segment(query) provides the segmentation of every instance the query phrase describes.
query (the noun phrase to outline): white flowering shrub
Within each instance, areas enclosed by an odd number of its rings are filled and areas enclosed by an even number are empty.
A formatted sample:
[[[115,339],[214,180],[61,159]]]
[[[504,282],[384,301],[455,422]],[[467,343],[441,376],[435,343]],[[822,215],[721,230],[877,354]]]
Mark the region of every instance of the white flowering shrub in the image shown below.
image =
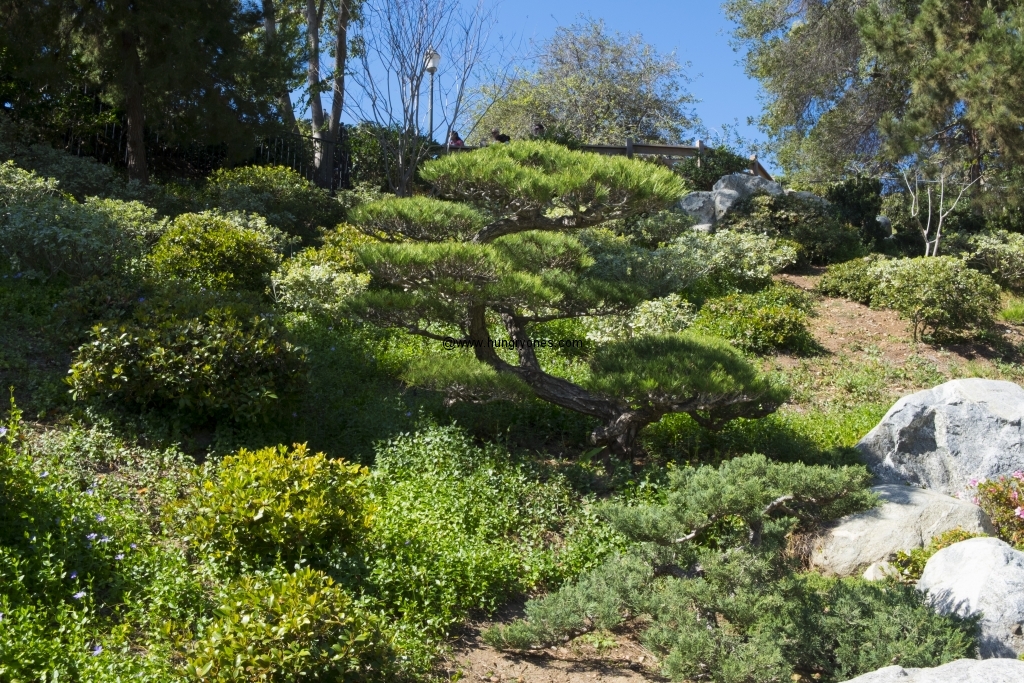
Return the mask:
[[[275,301],[286,309],[318,316],[334,317],[340,314],[346,301],[367,288],[370,279],[370,275],[354,273],[343,266],[330,260],[317,258],[315,250],[308,250],[287,261],[272,276],[272,293]]]
[[[683,331],[692,323],[696,316],[693,305],[680,294],[672,294],[662,298],[645,301],[626,315],[592,317],[583,319],[587,329],[587,338],[596,342],[606,342],[632,338],[637,335],[674,333]]]

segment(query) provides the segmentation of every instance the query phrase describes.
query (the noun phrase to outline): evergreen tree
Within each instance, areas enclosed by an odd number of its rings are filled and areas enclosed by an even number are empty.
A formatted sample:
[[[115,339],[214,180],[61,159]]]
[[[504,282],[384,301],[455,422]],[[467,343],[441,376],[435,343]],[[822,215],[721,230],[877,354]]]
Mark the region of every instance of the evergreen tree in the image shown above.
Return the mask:
[[[602,421],[590,436],[594,444],[622,456],[633,456],[638,430],[670,413],[685,412],[711,428],[737,416],[761,416],[775,409],[781,395],[725,342],[688,335],[649,335],[601,346],[592,353],[589,378],[572,382],[545,367],[530,340],[538,325],[552,321],[627,312],[641,302],[679,290],[687,280],[671,250],[642,248],[599,227],[614,221],[662,210],[684,193],[684,183],[667,169],[635,160],[572,151],[548,142],[517,142],[468,153],[452,154],[424,165],[421,174],[441,198],[390,198],[360,207],[352,220],[382,242],[361,251],[361,259],[373,277],[374,288],[357,302],[363,315],[437,341],[468,347],[473,353],[437,353],[414,364],[406,376],[410,382],[447,391],[452,398],[476,400],[531,395]],[[496,348],[503,341],[516,347],[512,350]]]

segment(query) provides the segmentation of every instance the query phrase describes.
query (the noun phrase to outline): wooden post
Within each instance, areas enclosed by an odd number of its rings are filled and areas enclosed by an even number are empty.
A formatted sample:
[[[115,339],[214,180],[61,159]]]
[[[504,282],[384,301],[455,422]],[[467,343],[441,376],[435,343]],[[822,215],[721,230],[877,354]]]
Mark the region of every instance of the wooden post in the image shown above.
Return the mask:
[[[626,154],[627,158],[632,159],[633,157],[633,142],[632,138],[626,138]]]
[[[752,175],[758,176],[758,166],[757,157],[755,153],[750,156],[750,170]]]
[[[697,154],[697,167],[700,168],[702,163],[702,156],[704,148],[704,144],[699,138],[696,142]]]

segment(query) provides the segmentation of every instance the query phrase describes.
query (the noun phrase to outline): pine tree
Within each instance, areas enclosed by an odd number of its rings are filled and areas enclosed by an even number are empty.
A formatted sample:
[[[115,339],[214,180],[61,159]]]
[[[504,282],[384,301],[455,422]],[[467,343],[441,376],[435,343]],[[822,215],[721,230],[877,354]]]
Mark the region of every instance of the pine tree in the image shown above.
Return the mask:
[[[667,169],[640,161],[578,152],[545,142],[519,142],[448,156],[424,165],[421,175],[440,197],[390,198],[360,207],[352,220],[382,241],[361,251],[361,259],[373,277],[374,287],[356,303],[363,315],[438,342],[438,352],[413,364],[405,376],[411,383],[443,390],[453,399],[480,400],[532,396],[599,419],[603,423],[590,434],[594,444],[623,457],[635,455],[637,432],[667,414],[685,412],[712,429],[735,417],[764,415],[777,407],[781,393],[724,342],[691,335],[645,335],[601,346],[592,353],[589,379],[575,384],[545,368],[531,342],[531,331],[544,322],[627,312],[643,301],[676,292],[689,274],[680,272],[670,250],[645,249],[600,228],[612,222],[661,210],[684,193],[684,183]],[[498,352],[496,333],[515,346],[515,354]],[[440,347],[445,340],[473,351],[443,353]]]

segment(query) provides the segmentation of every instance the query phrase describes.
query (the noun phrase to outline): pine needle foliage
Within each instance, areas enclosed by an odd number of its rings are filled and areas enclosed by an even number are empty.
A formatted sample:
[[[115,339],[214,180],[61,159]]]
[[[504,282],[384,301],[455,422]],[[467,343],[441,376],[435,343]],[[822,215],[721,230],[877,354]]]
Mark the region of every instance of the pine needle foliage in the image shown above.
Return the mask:
[[[787,535],[875,504],[865,487],[870,475],[861,467],[834,468],[772,462],[759,455],[747,455],[717,466],[674,469],[663,497],[655,502],[632,506],[620,502],[606,503],[601,512],[616,530],[635,542],[631,548],[556,592],[526,604],[526,619],[486,631],[484,639],[499,648],[520,649],[550,644],[596,629],[642,627],[642,643],[661,657],[662,671],[674,681],[713,681],[717,683],[766,683],[805,677],[836,682],[891,664],[926,667],[974,655],[974,621],[936,615],[913,588],[895,583],[873,584],[857,579],[838,580],[798,572],[786,553]]]
[[[642,336],[597,350],[591,359],[590,384],[573,383],[545,368],[530,342],[541,325],[567,319],[626,314],[645,301],[684,291],[707,269],[689,262],[680,250],[637,241],[610,229],[621,222],[660,215],[686,191],[686,183],[668,169],[631,159],[584,153],[547,142],[531,140],[449,155],[423,165],[420,177],[433,186],[434,197],[389,198],[362,206],[352,214],[353,223],[378,241],[359,250],[360,261],[372,277],[370,289],[351,304],[357,315],[435,340],[441,349],[415,363],[405,377],[411,383],[447,391],[451,400],[484,400],[529,395],[599,419],[603,424],[590,435],[595,444],[626,458],[636,454],[635,441],[638,430],[672,412],[688,412],[715,426],[732,417],[765,415],[776,407],[782,396],[730,349],[719,342],[692,337]],[[498,354],[494,341],[515,343],[514,353]]]

